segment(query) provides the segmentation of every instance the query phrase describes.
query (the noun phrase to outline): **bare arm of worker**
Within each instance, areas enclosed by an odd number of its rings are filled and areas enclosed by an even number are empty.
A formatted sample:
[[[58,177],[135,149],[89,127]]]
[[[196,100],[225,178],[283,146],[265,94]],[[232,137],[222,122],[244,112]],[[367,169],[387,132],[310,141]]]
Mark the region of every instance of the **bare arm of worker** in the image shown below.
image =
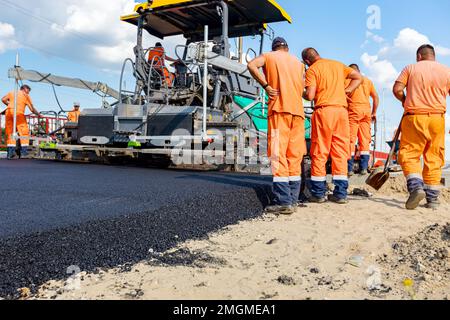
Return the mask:
[[[309,86],[311,87],[307,87],[304,93],[303,97],[305,100],[312,101],[315,99],[316,93],[317,88],[314,86]]]
[[[347,88],[346,89],[346,93],[348,96],[352,95],[355,90],[361,85],[362,81],[362,77],[360,73],[356,71],[352,71],[348,76],[347,79],[350,79],[351,81]]]
[[[2,100],[3,104],[7,105],[8,107],[9,101],[9,96],[7,95],[3,97]]]
[[[32,113],[38,116],[40,115],[39,111],[35,108],[33,104],[32,103],[29,107]]]
[[[406,86],[402,83],[397,81],[394,86],[393,89],[393,93],[396,98],[401,102],[403,106],[406,100],[405,90]]]
[[[40,116],[40,114],[34,106],[32,101],[30,97],[28,95],[28,98],[27,105],[31,112],[36,115],[39,116]]]
[[[379,105],[379,96],[377,92],[375,91],[374,90],[371,94],[371,96],[373,100],[372,118],[372,120],[374,123],[377,119],[377,112]]]
[[[277,90],[271,87],[268,83],[265,77],[260,71],[259,69],[264,67],[266,63],[266,59],[263,55],[254,59],[248,63],[248,69],[251,74],[256,81],[263,87],[265,87],[265,89],[267,93],[270,97],[275,97],[279,95],[279,90]]]
[[[174,62],[178,61],[180,59],[175,59],[168,56],[165,56],[165,58],[167,61]]]

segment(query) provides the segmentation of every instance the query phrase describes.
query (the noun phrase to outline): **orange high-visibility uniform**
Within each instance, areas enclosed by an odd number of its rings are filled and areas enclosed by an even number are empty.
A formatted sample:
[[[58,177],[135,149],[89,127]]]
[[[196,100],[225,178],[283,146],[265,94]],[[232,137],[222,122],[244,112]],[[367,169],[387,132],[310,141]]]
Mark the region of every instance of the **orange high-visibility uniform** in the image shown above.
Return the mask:
[[[272,161],[272,167],[274,178],[274,182],[282,182],[299,181],[301,174],[301,163],[306,152],[305,129],[305,119],[299,116],[295,116],[289,113],[283,113],[273,112],[268,119],[269,123],[268,141],[269,147],[269,156]]]
[[[351,157],[355,156],[356,145],[357,139],[359,142],[359,150],[362,155],[370,155],[370,147],[372,138],[371,125],[372,111],[370,102],[370,98],[372,95],[376,95],[376,90],[372,81],[366,77],[363,77],[363,82],[355,91],[348,101],[349,107],[350,140],[350,149]],[[346,85],[350,85],[350,80],[347,80]]]
[[[345,82],[348,77],[354,70],[337,61],[324,59],[320,59],[309,68],[306,74],[306,87],[316,87],[315,108],[312,121],[312,136],[311,155],[312,165],[311,169],[312,181],[321,182],[326,180],[326,164],[330,155],[333,163],[333,176],[334,180],[348,180],[348,161],[350,153],[350,133],[347,106],[347,97],[345,91]]]
[[[81,113],[82,112],[74,110],[68,113],[68,121],[71,122],[76,122],[76,124],[79,120],[79,117]]]
[[[445,162],[445,124],[446,98],[450,90],[450,68],[433,61],[422,61],[405,68],[397,80],[407,87],[407,97],[404,105],[405,111],[405,117],[402,124],[402,136],[400,145],[399,160],[405,175],[409,179],[422,179],[427,188],[436,188],[441,184],[442,168]],[[424,162],[423,170],[421,163],[422,155]]]
[[[148,59],[149,63],[153,63],[153,67],[164,77],[166,82],[168,86],[172,86],[174,78],[174,75],[171,73],[169,71],[165,65],[165,52],[164,48],[160,47],[157,47],[150,50]]]
[[[20,137],[24,137],[20,140],[22,148],[29,146],[29,135],[30,137],[29,127],[25,115],[25,110],[28,105],[28,109],[32,105],[32,101],[30,96],[21,91],[17,92],[17,105],[16,122],[17,132]],[[9,92],[3,99],[9,99],[9,103],[7,107],[6,114],[5,132],[7,139],[7,147],[16,147],[16,141],[13,137],[14,113],[14,92]]]
[[[283,51],[276,51],[264,54],[266,62],[264,69],[265,76],[268,83],[271,87],[280,91],[279,96],[269,99],[268,105],[269,109],[268,115],[269,129],[269,155],[272,160],[273,173],[275,182],[287,182],[294,179],[300,179],[301,173],[301,162],[306,152],[306,147],[304,121],[305,116],[302,97],[304,89],[304,80],[305,67],[295,56]]]
[[[433,115],[411,115],[404,118],[402,125],[402,134],[399,161],[407,178],[416,178],[423,179],[426,186],[439,186],[441,183],[442,173],[442,169],[445,164],[445,114],[437,114]],[[423,155],[424,167],[422,168],[421,158]]]
[[[323,107],[315,110],[312,118],[311,149],[311,157],[312,161],[311,168],[312,181],[326,181],[326,163],[331,156],[332,162],[332,169],[333,179],[338,180],[347,180],[348,170],[349,142],[349,130],[348,112],[346,108],[340,107]]]

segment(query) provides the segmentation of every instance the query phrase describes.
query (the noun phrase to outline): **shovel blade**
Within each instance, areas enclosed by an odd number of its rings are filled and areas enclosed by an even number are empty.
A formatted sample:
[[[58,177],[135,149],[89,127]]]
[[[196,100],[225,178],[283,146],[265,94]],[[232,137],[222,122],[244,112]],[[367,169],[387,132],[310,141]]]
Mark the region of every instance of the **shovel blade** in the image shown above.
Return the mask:
[[[384,184],[388,181],[390,177],[390,174],[387,170],[387,172],[381,168],[375,170],[368,178],[365,183],[378,191],[382,188]]]

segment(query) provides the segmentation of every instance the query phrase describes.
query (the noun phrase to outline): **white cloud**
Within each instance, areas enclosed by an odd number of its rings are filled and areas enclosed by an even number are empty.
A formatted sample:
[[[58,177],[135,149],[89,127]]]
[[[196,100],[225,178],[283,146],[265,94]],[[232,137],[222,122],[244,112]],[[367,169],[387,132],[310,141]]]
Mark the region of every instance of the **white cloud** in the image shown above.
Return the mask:
[[[361,60],[368,71],[367,75],[378,87],[385,88],[391,88],[398,75],[398,72],[394,66],[390,61],[385,59],[381,59],[376,55],[372,56],[367,53],[365,53],[361,56]]]
[[[25,47],[46,54],[60,57],[82,63],[92,65],[100,69],[118,69],[125,58],[132,57],[136,39],[136,27],[124,22],[120,21],[120,15],[132,13],[135,4],[134,0],[121,0],[109,1],[106,6],[104,0],[66,0],[62,1],[46,0],[35,1],[31,7],[28,0],[18,0],[4,5],[0,13],[0,20],[13,24],[15,29],[15,41]],[[144,45],[151,46],[156,40],[152,37],[145,34]],[[172,52],[175,45],[170,39],[162,43]],[[0,33],[0,49],[9,47],[4,45],[4,41]]]
[[[0,22],[0,54],[1,54],[8,50],[15,49],[19,46],[18,45],[15,39],[15,29],[11,24]]]
[[[396,67],[401,68],[407,65],[415,62],[417,48],[424,44],[433,44],[429,37],[411,28],[405,28],[400,31],[395,39],[390,43],[373,33],[368,31],[366,35],[366,42],[362,47],[371,42],[375,42],[382,45],[376,54],[370,54],[366,52],[361,56],[361,60],[367,69],[369,75],[378,86],[385,88],[391,88],[399,73]],[[450,56],[450,49],[439,45],[435,45],[438,56]]]
[[[437,45],[435,48],[436,50],[436,54],[439,56],[450,56],[450,48],[448,48]]]
[[[123,62],[126,57],[130,57],[133,53],[133,48],[136,44],[132,42],[123,40],[118,45],[114,46],[115,45],[109,46],[93,46],[93,51],[96,57],[103,60],[108,63],[114,64],[116,63]]]
[[[366,34],[366,38],[369,40],[375,41],[374,42],[379,44],[384,42],[385,40],[384,38],[369,31],[367,31]]]
[[[419,47],[424,44],[430,44],[435,45],[436,51],[438,56],[450,56],[450,49],[439,45],[436,45],[431,41],[429,37],[411,28],[403,28],[399,33],[395,39],[392,44],[389,44],[382,47],[378,53],[378,56],[382,59],[387,59],[401,63],[409,63],[415,61],[416,52]]]

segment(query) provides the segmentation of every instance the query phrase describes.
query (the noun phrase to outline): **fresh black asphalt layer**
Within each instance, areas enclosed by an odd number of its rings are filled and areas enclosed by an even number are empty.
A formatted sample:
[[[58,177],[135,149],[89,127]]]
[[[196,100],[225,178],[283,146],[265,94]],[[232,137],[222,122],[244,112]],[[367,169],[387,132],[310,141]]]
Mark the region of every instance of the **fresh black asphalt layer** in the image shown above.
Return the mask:
[[[68,278],[67,267],[76,266],[83,271],[94,271],[100,268],[110,268],[135,263],[147,258],[154,252],[163,252],[188,239],[203,238],[209,233],[244,220],[261,216],[263,207],[269,202],[270,180],[259,176],[140,168],[74,164],[28,160],[12,161],[0,160],[0,297],[14,298],[19,287],[28,287],[34,289],[49,280]]]

